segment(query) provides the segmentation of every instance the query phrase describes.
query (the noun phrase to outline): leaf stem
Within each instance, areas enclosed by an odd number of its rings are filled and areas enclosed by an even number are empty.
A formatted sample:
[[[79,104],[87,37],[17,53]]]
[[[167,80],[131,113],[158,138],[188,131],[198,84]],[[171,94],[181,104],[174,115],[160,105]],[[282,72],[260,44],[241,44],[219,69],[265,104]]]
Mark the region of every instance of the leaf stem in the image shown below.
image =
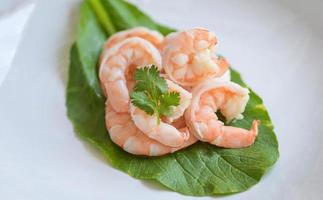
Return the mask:
[[[102,4],[101,0],[89,0],[90,4],[92,7],[99,21],[105,30],[108,35],[111,35],[115,33],[116,31],[116,30],[107,11],[104,8]]]

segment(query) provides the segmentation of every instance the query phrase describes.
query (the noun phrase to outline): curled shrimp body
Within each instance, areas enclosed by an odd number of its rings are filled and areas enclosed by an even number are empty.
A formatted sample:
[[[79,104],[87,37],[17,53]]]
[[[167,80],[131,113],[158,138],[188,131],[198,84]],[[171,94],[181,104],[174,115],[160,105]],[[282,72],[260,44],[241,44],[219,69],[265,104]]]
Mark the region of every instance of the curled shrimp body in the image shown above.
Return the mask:
[[[231,74],[230,70],[229,70],[230,65],[226,58],[222,56],[218,55],[216,56],[217,62],[220,68],[225,69],[229,69],[227,70],[219,77],[216,77],[216,79],[224,81],[230,81],[231,79]]]
[[[105,119],[107,128],[109,132],[111,140],[126,151],[132,154],[138,155],[153,156],[160,156],[166,154],[172,153],[179,150],[189,146],[196,142],[197,140],[192,134],[181,146],[176,148],[167,146],[160,143],[148,137],[139,130],[131,119],[130,113],[119,113],[115,111],[107,100],[106,107],[106,114]],[[179,130],[189,135],[190,134],[187,128],[183,128]]]
[[[223,75],[217,78],[214,78],[219,80],[222,81],[230,81],[231,79],[231,75],[230,70],[227,70]]]
[[[162,121],[158,122],[156,114],[150,115],[146,113],[132,104],[130,104],[130,112],[135,125],[145,134],[149,137],[165,145],[173,147],[178,147],[184,144],[185,141],[189,138],[189,134],[185,131],[181,131],[184,129],[178,129],[170,124]],[[180,96],[180,104],[173,109],[173,114],[166,119],[169,123],[180,117],[184,114],[184,112],[189,105],[191,101],[192,95],[188,92],[176,84],[171,81],[166,79],[167,84],[170,91],[174,91],[179,92]]]
[[[128,112],[130,99],[129,92],[134,86],[133,74],[136,68],[146,65],[155,64],[161,70],[161,59],[160,54],[156,48],[149,42],[143,39],[137,37],[133,37],[124,40],[124,41],[116,45],[107,52],[104,55],[100,66],[99,75],[102,87],[110,102],[112,107],[119,112]]]
[[[170,92],[179,92],[180,96],[180,101],[179,105],[175,107],[173,112],[172,115],[166,117],[167,122],[171,122],[170,123],[179,118],[183,115],[188,106],[190,105],[192,97],[192,94],[180,86],[173,82],[167,79],[166,80],[167,84]]]
[[[128,38],[134,37],[138,37],[146,40],[150,42],[158,49],[160,49],[162,43],[164,38],[164,36],[158,32],[144,27],[136,27],[128,30],[122,31],[121,31],[113,35],[108,39],[104,45],[103,50],[104,52],[101,54],[103,55],[110,49],[117,44],[123,41]],[[101,61],[103,57],[101,55]]]
[[[165,38],[161,48],[162,60],[165,71],[174,82],[184,86],[193,86],[211,77],[220,77],[228,69],[228,65],[221,65],[220,61],[214,53],[215,46],[217,42],[215,34],[205,29],[199,28],[195,28],[190,30],[177,32],[170,34]]]
[[[211,79],[215,79],[223,81],[230,81],[231,79],[231,72],[230,70],[226,70],[223,75],[222,75],[218,77],[211,78]],[[230,65],[227,61],[223,56],[217,56],[217,61],[220,67],[223,68],[229,68],[230,66]],[[192,91],[193,87],[194,86],[183,86],[184,89],[190,92]],[[170,76],[165,76],[168,77]]]
[[[240,128],[228,126],[224,126],[223,122],[219,121],[215,111],[220,110],[224,117],[229,121],[233,119],[240,119],[244,116],[240,115],[244,110],[249,98],[248,90],[235,83],[226,81],[221,81],[216,79],[212,79],[202,83],[194,88],[192,93],[193,97],[190,107],[186,110],[185,115],[186,123],[191,131],[198,139],[221,147],[232,148],[240,148],[249,146],[253,144],[258,133],[258,127],[259,121],[254,119],[251,130],[247,130]]]
[[[185,118],[186,117],[182,116],[181,117],[175,120],[171,123],[171,125],[178,129],[182,128],[187,127],[186,123]]]
[[[155,47],[159,49],[163,41],[164,37],[164,36],[157,31],[148,29],[149,28],[141,27],[136,27],[128,30],[122,31],[121,31],[115,34],[108,39],[104,46],[104,49],[108,49],[126,39],[132,37],[138,37],[146,40],[152,43]]]

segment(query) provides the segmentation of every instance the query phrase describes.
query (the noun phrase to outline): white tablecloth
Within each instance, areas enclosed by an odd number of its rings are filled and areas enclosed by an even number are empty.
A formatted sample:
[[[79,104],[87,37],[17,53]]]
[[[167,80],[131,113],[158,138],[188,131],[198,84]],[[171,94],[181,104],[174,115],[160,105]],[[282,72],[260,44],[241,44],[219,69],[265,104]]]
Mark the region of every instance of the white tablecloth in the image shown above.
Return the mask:
[[[1,13],[0,11],[0,86],[3,81],[9,70],[16,51],[21,37],[23,32],[23,29],[26,23],[29,16],[30,16],[35,5],[32,1],[28,1],[28,4],[26,1],[22,6],[21,4],[9,10],[4,11]],[[0,5],[1,7],[1,2]]]

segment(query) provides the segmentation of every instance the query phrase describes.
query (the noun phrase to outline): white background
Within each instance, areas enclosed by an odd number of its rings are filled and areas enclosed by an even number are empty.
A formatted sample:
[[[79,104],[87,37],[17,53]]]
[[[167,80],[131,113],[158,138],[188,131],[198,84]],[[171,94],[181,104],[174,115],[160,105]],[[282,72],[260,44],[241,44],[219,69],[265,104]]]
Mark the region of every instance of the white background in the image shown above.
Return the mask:
[[[227,57],[235,68],[239,70],[248,84],[262,97],[271,115],[280,146],[280,159],[268,174],[264,176],[261,182],[246,192],[220,198],[235,199],[322,199],[323,176],[321,172],[323,165],[322,137],[323,123],[322,87],[323,61],[323,39],[322,15],[318,12],[323,5],[318,0],[308,1],[287,1],[245,0],[241,1],[215,0],[205,0],[201,1],[185,0],[174,1],[170,0],[137,0],[141,8],[160,22],[180,29],[198,26],[206,27],[214,31],[219,39],[219,52]],[[75,36],[75,29],[78,18],[78,1],[56,0],[58,1],[39,1],[24,32],[23,37],[9,73],[0,88],[0,199],[7,199],[138,199],[194,199],[167,190],[151,182],[137,180],[111,167],[97,151],[90,147],[75,135],[65,113],[65,88],[69,49]]]
[[[20,39],[21,37],[24,26],[34,7],[34,1],[28,0],[1,0],[0,3],[0,86],[4,79],[7,74],[9,70]]]

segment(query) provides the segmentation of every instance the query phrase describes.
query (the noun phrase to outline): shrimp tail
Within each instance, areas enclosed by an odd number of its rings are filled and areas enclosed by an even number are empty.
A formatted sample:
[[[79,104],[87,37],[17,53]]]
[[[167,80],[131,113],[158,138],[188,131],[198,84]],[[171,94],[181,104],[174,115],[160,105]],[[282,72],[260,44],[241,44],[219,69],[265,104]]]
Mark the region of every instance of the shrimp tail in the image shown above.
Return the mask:
[[[181,128],[180,131],[184,133],[186,133],[187,137],[188,137],[186,141],[185,141],[181,147],[173,148],[172,149],[172,153],[179,150],[187,147],[197,142],[199,140],[193,135],[195,134],[190,134],[189,130],[186,126],[185,128]]]
[[[216,139],[210,142],[210,143],[220,147],[229,148],[242,148],[247,147],[253,144],[258,134],[258,127],[260,123],[260,121],[258,120],[254,120],[252,124],[252,126],[250,130],[229,126],[223,126],[220,133],[215,135],[217,135]]]

